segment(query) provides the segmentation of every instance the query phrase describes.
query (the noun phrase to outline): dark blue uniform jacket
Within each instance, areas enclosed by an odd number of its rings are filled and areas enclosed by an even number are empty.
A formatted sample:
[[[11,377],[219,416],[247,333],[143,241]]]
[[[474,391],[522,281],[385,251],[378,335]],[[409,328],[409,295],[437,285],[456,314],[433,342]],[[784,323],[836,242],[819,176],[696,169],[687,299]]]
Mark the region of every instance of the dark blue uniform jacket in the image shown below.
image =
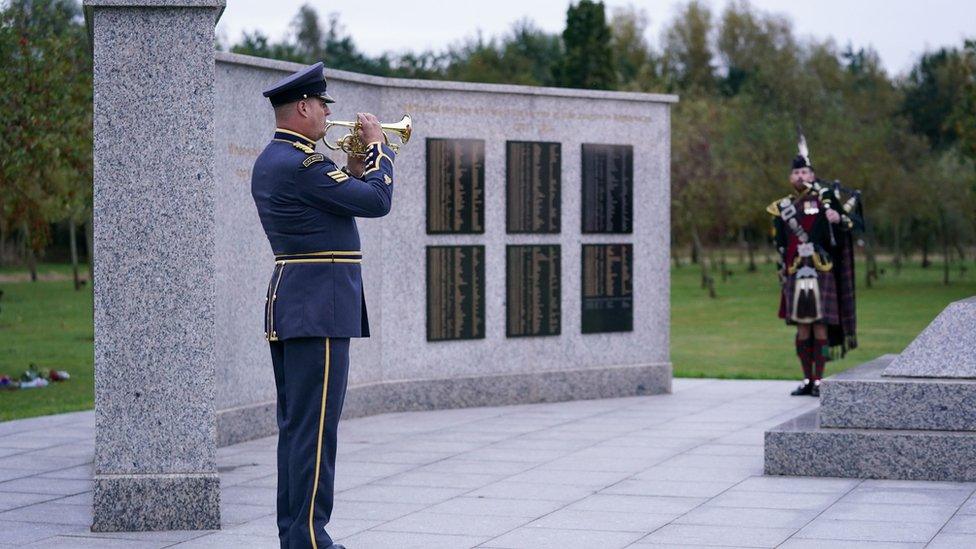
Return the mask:
[[[274,138],[256,160],[252,173],[252,193],[260,219],[276,259],[268,291],[264,316],[266,337],[271,341],[302,337],[368,337],[369,331],[361,274],[362,255],[355,217],[380,217],[390,212],[393,190],[393,161],[396,155],[387,145],[376,143],[369,145],[365,172],[361,179],[351,176],[322,154],[314,151],[314,141],[288,130],[277,129]]]

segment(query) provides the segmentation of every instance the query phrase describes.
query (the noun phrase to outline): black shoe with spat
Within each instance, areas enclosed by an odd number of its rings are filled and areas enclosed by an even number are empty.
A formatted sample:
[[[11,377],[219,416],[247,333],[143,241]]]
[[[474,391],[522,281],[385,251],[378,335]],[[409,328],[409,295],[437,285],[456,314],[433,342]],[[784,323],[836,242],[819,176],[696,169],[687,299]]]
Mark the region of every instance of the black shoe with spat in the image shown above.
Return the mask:
[[[811,384],[810,396],[817,398],[821,397],[820,396],[820,385],[819,381]]]
[[[791,396],[802,396],[811,395],[814,386],[812,382],[808,380],[804,380],[803,384],[802,384],[796,389],[791,392]]]

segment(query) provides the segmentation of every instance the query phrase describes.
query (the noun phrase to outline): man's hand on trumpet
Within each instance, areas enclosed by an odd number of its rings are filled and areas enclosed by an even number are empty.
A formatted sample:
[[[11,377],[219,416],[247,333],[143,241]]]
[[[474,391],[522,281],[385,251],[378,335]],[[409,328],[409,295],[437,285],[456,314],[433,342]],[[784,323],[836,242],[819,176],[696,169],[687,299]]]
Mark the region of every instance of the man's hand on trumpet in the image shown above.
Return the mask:
[[[370,113],[357,113],[357,120],[359,123],[359,136],[363,143],[367,144],[379,141],[382,142],[384,138],[380,122],[377,117]]]
[[[362,143],[367,144],[384,140],[383,133],[378,119],[372,113],[357,113],[357,121],[359,125],[357,131]],[[361,177],[365,169],[365,157],[348,153],[346,166],[350,173],[357,178]]]

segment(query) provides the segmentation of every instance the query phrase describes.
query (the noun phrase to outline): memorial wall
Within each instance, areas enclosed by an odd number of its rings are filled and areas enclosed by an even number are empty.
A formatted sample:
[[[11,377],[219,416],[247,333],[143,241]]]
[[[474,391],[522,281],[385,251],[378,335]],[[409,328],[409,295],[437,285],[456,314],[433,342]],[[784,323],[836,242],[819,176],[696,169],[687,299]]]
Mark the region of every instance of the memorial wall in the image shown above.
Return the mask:
[[[670,105],[677,98],[664,95],[391,79],[327,70],[330,94],[336,98],[331,119],[353,120],[356,112],[371,111],[385,122],[396,122],[406,112],[413,117],[413,136],[397,156],[393,212],[384,218],[360,220],[365,288],[372,338],[353,340],[346,412],[348,416],[405,410],[651,394],[670,391],[669,320]],[[250,196],[250,169],[274,129],[273,113],[260,91],[299,65],[218,52],[216,65],[217,377],[218,438],[224,444],[274,432],[274,386],[261,312],[274,260]],[[342,166],[343,155],[329,155]]]

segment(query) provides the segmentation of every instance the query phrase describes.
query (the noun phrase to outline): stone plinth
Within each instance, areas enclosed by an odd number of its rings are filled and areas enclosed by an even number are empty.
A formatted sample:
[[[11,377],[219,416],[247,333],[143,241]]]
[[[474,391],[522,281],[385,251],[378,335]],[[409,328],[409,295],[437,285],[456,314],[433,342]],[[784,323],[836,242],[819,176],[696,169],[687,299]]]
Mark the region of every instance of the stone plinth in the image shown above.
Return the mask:
[[[973,465],[973,458],[976,454],[976,436],[970,431],[825,428],[820,423],[816,409],[767,431],[765,435],[765,475],[778,475],[948,481],[976,481],[976,469]]]
[[[976,296],[950,304],[886,369],[883,375],[892,376],[939,378],[963,378],[976,379]]]
[[[216,464],[215,391],[215,312],[214,79],[214,26],[224,6],[224,0],[85,0],[94,58],[94,290],[96,446],[94,468],[94,531],[200,529],[219,528],[219,481]]]
[[[887,355],[829,378],[822,383],[820,422],[822,427],[835,428],[970,431],[976,431],[976,380],[964,379],[936,379],[892,377],[883,374],[896,355]]]
[[[899,356],[888,355],[826,379],[822,383],[821,408],[784,423],[765,434],[765,473],[772,475],[826,476],[920,480],[976,481],[973,457],[976,451],[976,297],[950,304]]]

